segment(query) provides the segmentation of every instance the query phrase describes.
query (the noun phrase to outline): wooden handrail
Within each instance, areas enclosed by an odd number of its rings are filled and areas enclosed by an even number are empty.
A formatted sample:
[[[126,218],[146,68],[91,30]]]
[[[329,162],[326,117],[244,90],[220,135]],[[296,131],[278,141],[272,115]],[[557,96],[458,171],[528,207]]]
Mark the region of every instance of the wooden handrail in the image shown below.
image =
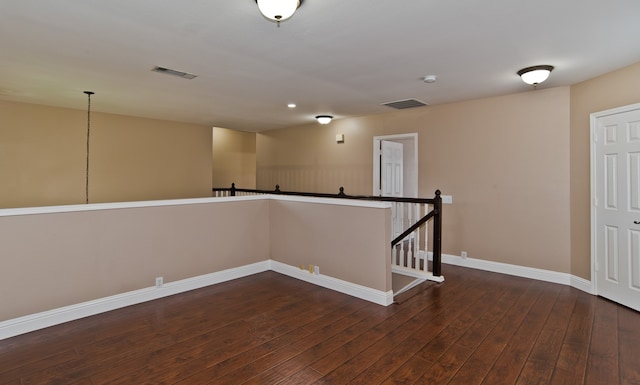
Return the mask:
[[[231,188],[213,188],[212,192],[222,192],[229,191],[231,196],[235,196],[237,192],[241,192],[261,194],[295,195],[300,196],[337,198],[348,199],[354,199],[378,201],[411,203],[428,204],[435,204],[437,198],[418,198],[396,197],[375,196],[353,195],[348,195],[344,193],[344,187],[339,187],[339,193],[335,194],[327,193],[296,192],[280,190],[280,186],[276,185],[274,190],[243,189],[235,187],[235,183],[232,183]],[[436,196],[440,196],[440,191],[436,190]]]

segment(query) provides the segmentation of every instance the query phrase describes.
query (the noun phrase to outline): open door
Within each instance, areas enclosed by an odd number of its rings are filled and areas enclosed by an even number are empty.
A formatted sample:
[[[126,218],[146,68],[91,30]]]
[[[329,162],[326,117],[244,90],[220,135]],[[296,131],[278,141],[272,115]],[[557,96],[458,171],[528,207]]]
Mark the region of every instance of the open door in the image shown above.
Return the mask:
[[[399,186],[402,190],[401,195],[405,197],[418,197],[418,133],[411,133],[407,134],[403,134],[380,136],[373,137],[373,188],[372,195],[377,196],[396,196],[391,194],[391,190]],[[386,146],[402,146],[402,172],[397,174],[396,180],[384,183],[382,174],[384,170],[382,156],[383,156],[382,145]],[[384,162],[393,162],[395,161],[386,159]],[[388,151],[386,151],[385,157],[390,156]],[[388,191],[382,191],[383,187],[388,189]],[[385,170],[385,178],[389,175]],[[391,166],[387,163],[387,167]],[[396,186],[392,186],[395,182]]]
[[[381,144],[380,190],[382,196],[393,197],[403,197],[403,144],[394,142],[383,140],[379,143]],[[400,235],[404,230],[404,210],[400,209],[395,209],[392,215],[392,221],[393,237]]]
[[[381,183],[380,190],[382,196],[397,197],[403,197],[403,144],[385,140],[381,140],[381,156],[380,179]]]

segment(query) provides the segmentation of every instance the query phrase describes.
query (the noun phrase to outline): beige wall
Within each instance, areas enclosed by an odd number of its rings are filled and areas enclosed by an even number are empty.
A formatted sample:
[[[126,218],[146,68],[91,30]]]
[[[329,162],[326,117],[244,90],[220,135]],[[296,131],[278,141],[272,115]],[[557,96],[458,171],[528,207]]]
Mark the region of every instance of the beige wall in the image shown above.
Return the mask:
[[[313,264],[320,267],[321,274],[385,292],[391,290],[390,241],[390,208],[343,205],[308,202],[283,197],[273,200],[262,196],[236,201],[208,199],[194,203],[163,206],[116,208],[96,210],[100,205],[80,206],[82,211],[17,215],[0,210],[0,251],[3,259],[0,274],[0,293],[13,293],[4,296],[0,310],[0,321],[154,286],[156,276],[162,276],[165,283],[190,278],[271,259],[294,266]]]
[[[84,203],[85,194],[86,112],[26,104],[0,101],[0,179],[2,186],[0,190],[0,208]]]
[[[590,213],[591,209],[590,200],[590,114],[596,112],[640,102],[640,62],[633,65],[575,85],[571,87],[571,143],[570,147],[571,177],[571,269],[573,274],[586,279],[591,279],[590,262],[590,241]]]
[[[256,134],[231,130],[223,128],[213,127],[212,132],[212,187],[230,187],[232,183],[235,183],[237,188],[256,189]]]
[[[373,136],[418,132],[419,137],[419,196],[431,197],[436,189],[453,196],[453,205],[444,207],[443,252],[458,255],[465,249],[470,257],[568,273],[571,269],[570,248],[569,182],[570,92],[568,86],[516,94],[350,119],[336,120],[327,126],[311,125],[261,133],[257,135],[257,187],[271,189],[276,183],[286,190],[334,192],[342,185],[348,194],[372,194]],[[334,137],[339,133],[345,134],[345,143],[337,144]]]
[[[390,209],[378,209],[317,203],[294,202],[284,199],[271,201],[270,212],[271,253],[272,259],[292,266],[309,265],[319,266],[321,274],[385,292],[391,289]]]
[[[214,203],[28,215],[0,217],[0,245],[2,256],[2,267],[0,271],[0,293],[4,293],[0,314],[0,320],[4,320],[152,286],[157,276],[163,276],[165,282],[175,281],[262,261],[269,259],[268,201],[251,201]]]
[[[89,191],[89,203],[103,202],[201,197],[211,196],[211,128],[197,125],[92,112]],[[0,191],[0,208],[76,204],[85,202],[85,182],[87,111],[0,101],[0,177],[3,187]]]
[[[373,152],[372,132],[383,132],[383,125],[376,117],[337,120],[326,126],[317,124],[272,131],[257,134],[256,145],[256,168],[258,189],[273,190],[278,183],[282,190],[310,192],[337,193],[340,186],[344,186],[348,194],[371,194],[373,180],[371,167]],[[337,133],[345,134],[345,142],[339,144],[334,141]]]

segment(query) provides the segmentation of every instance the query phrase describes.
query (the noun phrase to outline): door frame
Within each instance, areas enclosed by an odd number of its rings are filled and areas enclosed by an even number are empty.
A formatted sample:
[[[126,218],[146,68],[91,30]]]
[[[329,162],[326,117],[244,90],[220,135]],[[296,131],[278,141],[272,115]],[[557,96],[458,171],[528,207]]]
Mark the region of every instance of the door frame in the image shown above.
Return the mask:
[[[412,161],[413,163],[414,175],[411,181],[413,184],[413,188],[409,189],[405,188],[408,177],[407,179],[403,174],[403,195],[411,197],[418,197],[419,186],[418,185],[419,180],[418,163],[418,133],[408,133],[404,134],[399,134],[379,136],[374,136],[373,141],[373,195],[377,196],[381,194],[379,186],[380,184],[380,159],[379,155],[380,141],[386,140],[391,141],[408,140],[414,143],[413,144],[412,148],[414,155]],[[404,147],[412,144],[407,144],[403,143]],[[402,169],[407,169],[405,164]]]
[[[597,214],[596,177],[596,157],[597,123],[598,119],[612,115],[629,112],[636,110],[640,110],[640,103],[623,106],[593,113],[590,114],[590,194],[591,224],[591,277],[591,286],[592,294],[598,295],[598,286],[596,270],[597,258],[596,232],[597,220],[596,212]]]

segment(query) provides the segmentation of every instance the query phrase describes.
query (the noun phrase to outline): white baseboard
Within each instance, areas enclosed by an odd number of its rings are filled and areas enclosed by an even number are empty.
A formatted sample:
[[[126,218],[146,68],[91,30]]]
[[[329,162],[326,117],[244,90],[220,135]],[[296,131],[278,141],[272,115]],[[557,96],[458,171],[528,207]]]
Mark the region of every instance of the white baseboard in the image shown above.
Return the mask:
[[[316,275],[312,274],[305,270],[272,260],[271,261],[271,269],[276,272],[317,285],[374,303],[385,306],[387,306],[393,303],[393,291],[385,292],[356,284],[321,274]]]
[[[321,274],[316,275],[296,267],[272,260],[267,260],[261,262],[173,282],[165,283],[161,288],[151,287],[81,303],[21,317],[0,322],[0,340],[63,323],[121,308],[193,290],[270,270],[323,287],[381,305],[387,306],[393,303],[393,291],[384,292]],[[571,286],[594,295],[593,286],[590,281],[569,274],[496,262],[443,254],[442,259],[443,263],[562,284]]]
[[[394,302],[392,290],[387,293],[324,275],[313,275],[304,270],[271,260],[261,262],[199,276],[177,281],[165,283],[161,288],[151,287],[50,310],[0,322],[0,340],[67,322],[137,304],[236,279],[270,270],[295,278],[378,304],[387,306]]]
[[[252,264],[173,282],[165,283],[161,288],[151,287],[85,302],[8,320],[0,322],[0,340],[74,320],[141,303],[220,283],[258,273],[270,270],[270,260]]]
[[[593,286],[590,281],[574,276],[570,274],[535,268],[471,258],[463,258],[460,256],[446,254],[442,254],[442,263],[488,271],[516,276],[549,282],[567,285],[588,293],[593,294]],[[432,259],[430,254],[428,259]]]
[[[592,285],[592,282],[583,278],[571,275],[571,279],[570,286],[590,294],[595,295],[596,295],[596,293],[594,285]]]

